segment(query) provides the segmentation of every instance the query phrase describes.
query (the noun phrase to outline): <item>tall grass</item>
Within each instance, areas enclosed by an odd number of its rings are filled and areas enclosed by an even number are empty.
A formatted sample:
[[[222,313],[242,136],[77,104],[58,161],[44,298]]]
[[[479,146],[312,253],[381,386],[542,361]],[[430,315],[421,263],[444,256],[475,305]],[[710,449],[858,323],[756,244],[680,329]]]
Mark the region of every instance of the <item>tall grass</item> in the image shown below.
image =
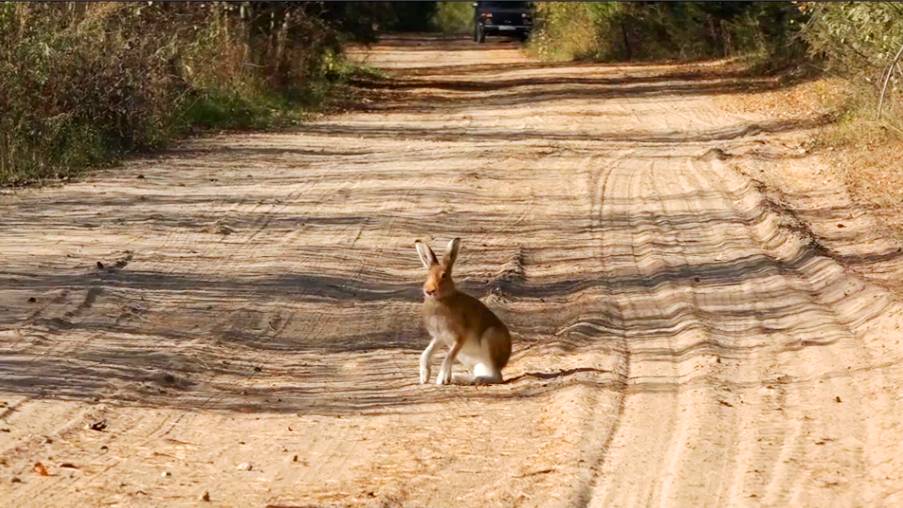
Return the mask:
[[[83,168],[110,162],[129,152],[156,148],[196,127],[261,127],[285,117],[299,105],[314,103],[322,97],[326,83],[339,68],[337,35],[304,5],[254,4],[67,3],[49,4],[0,4],[0,135],[0,186],[70,175]]]

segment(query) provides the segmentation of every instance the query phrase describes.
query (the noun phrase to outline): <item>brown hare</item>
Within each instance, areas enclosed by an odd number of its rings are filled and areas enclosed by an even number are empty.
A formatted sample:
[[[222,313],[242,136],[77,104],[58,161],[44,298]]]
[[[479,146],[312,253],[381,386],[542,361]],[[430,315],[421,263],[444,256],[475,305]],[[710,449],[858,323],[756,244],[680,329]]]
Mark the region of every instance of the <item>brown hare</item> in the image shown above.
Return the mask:
[[[473,384],[502,383],[502,370],[508,362],[511,352],[511,338],[507,328],[496,315],[479,300],[456,289],[452,277],[452,271],[459,249],[460,239],[456,238],[450,241],[441,263],[429,246],[417,240],[415,245],[421,261],[429,273],[423,287],[424,300],[422,312],[425,327],[431,337],[431,341],[422,354],[420,360],[420,384],[426,383],[430,375],[430,363],[436,347],[442,345],[449,348],[436,379],[436,385],[452,383],[452,366],[457,360],[471,373],[454,376],[455,383]]]

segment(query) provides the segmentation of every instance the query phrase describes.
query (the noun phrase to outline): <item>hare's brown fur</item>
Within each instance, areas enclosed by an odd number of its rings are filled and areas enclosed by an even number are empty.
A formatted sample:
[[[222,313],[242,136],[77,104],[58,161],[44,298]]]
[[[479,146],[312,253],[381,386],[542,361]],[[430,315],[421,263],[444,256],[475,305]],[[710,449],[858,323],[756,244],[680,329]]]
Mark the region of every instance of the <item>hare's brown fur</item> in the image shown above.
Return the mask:
[[[503,368],[507,365],[511,351],[510,333],[504,323],[479,300],[465,293],[456,290],[453,294],[441,299],[425,301],[423,307],[423,316],[425,322],[436,316],[441,316],[455,336],[464,337],[470,329],[483,331],[492,329],[509,337],[507,341],[492,341],[488,344],[493,364],[499,369]]]
[[[423,287],[424,301],[422,312],[425,327],[432,339],[421,356],[420,381],[425,383],[430,373],[430,363],[435,347],[442,345],[448,347],[449,351],[443,363],[436,384],[446,384],[452,381],[452,366],[456,360],[472,371],[466,382],[487,383],[497,383],[502,381],[502,369],[507,365],[511,352],[511,339],[509,331],[499,318],[479,300],[456,289],[452,277],[452,271],[457,255],[460,239],[454,239],[449,244],[441,263],[431,249],[420,241],[414,242],[423,264],[429,271]]]

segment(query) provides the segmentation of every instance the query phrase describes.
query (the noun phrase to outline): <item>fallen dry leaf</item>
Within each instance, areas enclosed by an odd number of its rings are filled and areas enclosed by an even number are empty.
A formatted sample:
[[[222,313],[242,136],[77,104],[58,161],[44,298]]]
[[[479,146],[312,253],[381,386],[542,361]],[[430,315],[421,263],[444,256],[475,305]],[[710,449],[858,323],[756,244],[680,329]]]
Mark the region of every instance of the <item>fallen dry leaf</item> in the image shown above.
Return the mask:
[[[34,472],[41,476],[49,476],[49,473],[46,467],[40,462],[36,462],[33,467]]]

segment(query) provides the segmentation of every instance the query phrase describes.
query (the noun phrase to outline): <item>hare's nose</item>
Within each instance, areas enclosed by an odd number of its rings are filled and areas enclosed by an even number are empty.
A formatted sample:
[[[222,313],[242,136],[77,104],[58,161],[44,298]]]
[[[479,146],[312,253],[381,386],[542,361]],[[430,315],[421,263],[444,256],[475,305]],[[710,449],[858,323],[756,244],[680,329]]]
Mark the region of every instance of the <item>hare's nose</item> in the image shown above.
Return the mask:
[[[432,296],[436,291],[435,289],[425,289],[425,293],[428,295]]]

